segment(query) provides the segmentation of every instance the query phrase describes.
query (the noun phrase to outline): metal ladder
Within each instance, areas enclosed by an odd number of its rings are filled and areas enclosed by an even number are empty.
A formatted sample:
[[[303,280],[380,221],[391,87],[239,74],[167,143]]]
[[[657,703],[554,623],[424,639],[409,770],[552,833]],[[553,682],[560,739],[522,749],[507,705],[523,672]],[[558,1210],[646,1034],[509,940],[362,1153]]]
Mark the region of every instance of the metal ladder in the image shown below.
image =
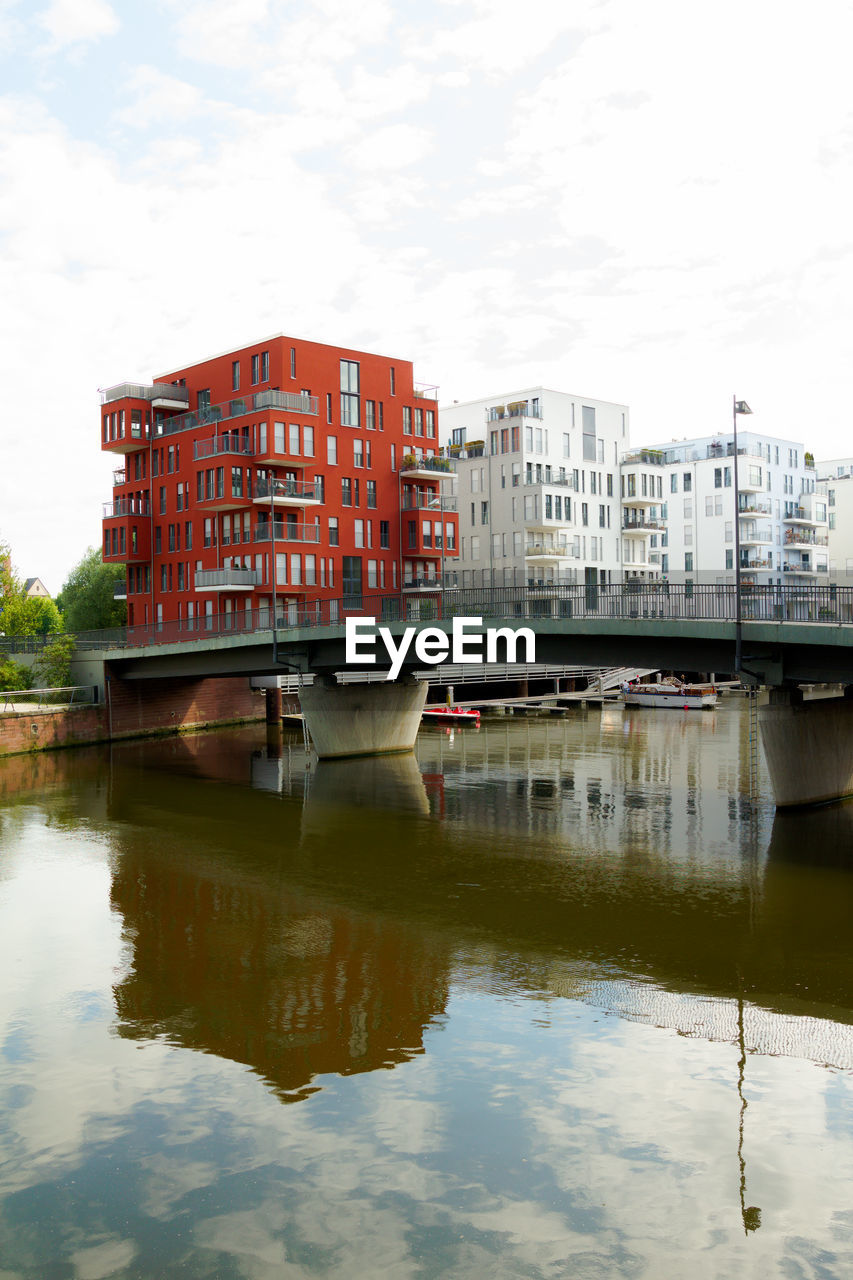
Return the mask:
[[[759,791],[760,761],[760,753],[758,711],[758,689],[755,685],[747,689],[748,715],[748,775],[749,795],[752,800],[757,799]]]

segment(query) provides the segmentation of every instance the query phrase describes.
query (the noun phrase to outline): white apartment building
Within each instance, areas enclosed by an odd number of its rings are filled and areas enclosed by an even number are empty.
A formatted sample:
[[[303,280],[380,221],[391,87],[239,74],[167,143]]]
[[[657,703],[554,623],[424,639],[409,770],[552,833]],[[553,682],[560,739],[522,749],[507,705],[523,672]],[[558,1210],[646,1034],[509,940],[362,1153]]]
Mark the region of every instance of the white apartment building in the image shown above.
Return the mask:
[[[847,585],[853,584],[853,457],[817,462],[817,472],[821,485],[826,491],[830,575],[834,581]]]
[[[655,522],[653,506],[646,507],[654,528],[648,531],[650,554],[660,552],[660,572],[674,581],[691,579],[713,581],[733,580],[736,554],[735,519],[738,523],[741,583],[807,585],[829,581],[827,496],[803,444],[739,429],[737,455],[735,459],[733,433],[674,442],[641,452],[643,458],[656,458],[662,484],[654,490],[663,497]],[[627,569],[632,548],[626,537],[623,553]],[[623,461],[623,474],[636,467],[630,456]],[[739,502],[735,513],[735,464]],[[659,545],[650,545],[654,535]]]
[[[619,455],[628,444],[628,407],[542,387],[532,387],[439,408],[440,437],[457,466],[456,495],[459,513],[460,555],[450,575],[459,586],[514,584],[538,587],[579,583],[594,585],[618,580],[622,557]]]

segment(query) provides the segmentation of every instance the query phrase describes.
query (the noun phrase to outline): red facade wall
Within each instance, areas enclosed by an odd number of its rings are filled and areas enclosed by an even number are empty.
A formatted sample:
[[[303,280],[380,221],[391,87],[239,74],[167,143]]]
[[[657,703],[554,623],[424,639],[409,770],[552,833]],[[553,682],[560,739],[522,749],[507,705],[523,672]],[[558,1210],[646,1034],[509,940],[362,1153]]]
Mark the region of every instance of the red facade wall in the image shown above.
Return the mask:
[[[343,557],[361,558],[361,595],[390,595],[400,590],[406,578],[438,578],[442,562],[458,554],[458,518],[455,511],[430,511],[432,546],[423,536],[421,510],[402,513],[419,521],[417,539],[402,538],[401,503],[417,491],[422,506],[435,505],[442,488],[439,474],[405,480],[404,459],[439,454],[437,402],[414,391],[412,362],[280,336],[157,376],[156,383],[179,383],[188,390],[190,420],[176,409],[161,411],[140,399],[112,399],[102,406],[101,447],[115,455],[120,472],[104,522],[104,558],[128,564],[127,594],[129,623],[184,621],[208,612],[244,617],[248,607],[258,622],[272,599],[272,551],[284,558],[275,589],[280,612],[317,599],[337,599],[345,594]],[[275,539],[269,538],[269,504],[254,498],[268,476],[288,483],[294,497],[318,480],[324,500],[318,505],[275,505]],[[217,590],[199,589],[195,573],[232,567],[248,568],[262,580],[249,589],[217,582]],[[342,422],[341,361],[358,367],[358,427]],[[267,391],[310,394],[318,402],[316,415],[293,406],[254,406],[252,396]],[[125,433],[117,438],[104,416],[124,413]],[[132,411],[143,420],[143,437],[130,435]],[[223,435],[234,441],[226,453],[219,448]],[[233,386],[234,363],[239,366],[239,389]],[[336,456],[328,454],[329,436],[335,438]],[[235,412],[235,402],[243,400],[245,412]],[[177,418],[190,429],[173,430]],[[337,539],[329,522],[337,520]],[[443,533],[438,546],[435,525]]]

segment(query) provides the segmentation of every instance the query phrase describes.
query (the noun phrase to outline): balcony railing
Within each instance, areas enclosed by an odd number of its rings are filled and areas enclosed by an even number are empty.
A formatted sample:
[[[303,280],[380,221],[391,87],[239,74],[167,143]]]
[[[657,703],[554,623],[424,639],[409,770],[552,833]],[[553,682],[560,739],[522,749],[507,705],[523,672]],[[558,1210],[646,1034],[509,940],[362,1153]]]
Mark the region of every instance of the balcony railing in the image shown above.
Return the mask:
[[[486,409],[485,414],[487,422],[501,421],[510,418],[528,417],[541,420],[543,416],[541,405],[535,404],[531,401],[522,401],[510,402],[505,405],[492,406]]]
[[[285,542],[320,543],[320,527],[316,525],[275,521],[272,526],[267,522],[256,525],[253,531],[253,542],[270,542],[271,540]]]
[[[253,449],[250,441],[235,435],[226,434],[221,436],[216,435],[206,440],[202,440],[194,442],[194,459],[198,460],[221,455],[232,455],[253,456]]]
[[[171,435],[205,425],[219,423],[255,412],[275,409],[315,416],[318,415],[318,397],[274,390],[269,390],[235,398],[203,409],[178,415],[159,424],[159,432],[164,435]]]
[[[273,483],[273,497],[301,499],[308,501],[322,501],[322,485],[318,482],[287,479],[286,480],[276,479]],[[265,477],[256,477],[255,486],[255,498],[270,498],[270,481]]]
[[[259,584],[259,578],[256,570],[247,568],[238,568],[234,567],[211,570],[196,570],[194,579],[195,589],[200,590],[214,588],[241,588],[252,587]]]
[[[157,399],[167,399],[189,404],[189,389],[185,386],[169,383],[137,384],[127,382],[119,384],[109,388],[101,390],[101,403],[104,404],[127,398],[138,399],[150,402]]]
[[[753,501],[744,497],[740,497],[738,511],[740,517],[755,515],[771,515],[771,504],[768,502]]]
[[[425,510],[439,513],[444,512],[456,512],[458,508],[457,499],[453,497],[424,492],[411,492],[404,489],[402,497],[402,510]]]
[[[525,545],[524,552],[525,556],[548,556],[554,558],[571,558],[573,553],[568,542],[555,543],[543,542],[530,542]]]
[[[456,471],[453,462],[448,458],[441,457],[425,458],[420,459],[412,455],[406,455],[403,459],[400,466],[400,473],[404,476],[406,472],[415,471],[429,471],[439,476],[452,474]]]
[[[150,516],[150,503],[149,498],[124,497],[116,499],[112,502],[103,504],[103,518],[108,519],[135,515],[140,516]]]
[[[415,383],[413,389],[414,398],[419,399],[426,399],[437,400],[439,387],[434,384]]]
[[[636,531],[662,531],[666,529],[665,523],[657,520],[647,520],[639,519],[637,520],[624,520],[622,524],[622,530],[627,532]]]
[[[663,451],[647,449],[642,449],[625,455],[621,460],[622,464],[638,464],[657,466],[664,466],[664,455]]]
[[[426,589],[441,590],[441,584],[440,580],[436,578],[420,577],[412,577],[403,581],[403,590]]]
[[[786,531],[784,541],[787,546],[822,546],[824,547],[828,545],[828,534],[822,532],[795,529]]]

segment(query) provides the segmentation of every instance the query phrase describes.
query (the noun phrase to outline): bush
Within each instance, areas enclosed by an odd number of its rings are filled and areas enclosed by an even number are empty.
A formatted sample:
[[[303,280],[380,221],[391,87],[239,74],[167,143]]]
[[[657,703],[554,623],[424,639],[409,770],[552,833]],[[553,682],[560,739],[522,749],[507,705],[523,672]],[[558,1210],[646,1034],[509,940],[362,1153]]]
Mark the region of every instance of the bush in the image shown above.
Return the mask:
[[[30,667],[16,662],[8,657],[0,656],[0,691],[29,689],[33,686],[33,673]]]
[[[70,660],[75,646],[73,638],[67,635],[60,635],[45,645],[35,665],[35,671],[42,687],[64,687],[70,685]]]

